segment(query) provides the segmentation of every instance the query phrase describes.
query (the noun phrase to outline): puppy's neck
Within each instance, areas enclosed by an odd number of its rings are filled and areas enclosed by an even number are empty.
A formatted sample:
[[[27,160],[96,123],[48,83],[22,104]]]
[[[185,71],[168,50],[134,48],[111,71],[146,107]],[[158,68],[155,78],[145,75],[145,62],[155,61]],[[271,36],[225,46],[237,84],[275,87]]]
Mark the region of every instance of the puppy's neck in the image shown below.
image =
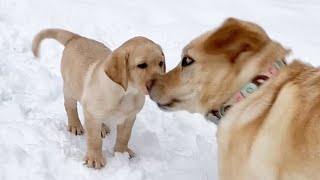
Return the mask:
[[[130,80],[128,83],[128,88],[126,92],[126,95],[128,93],[132,94],[141,95],[145,96],[144,92],[143,92],[136,88],[132,82]]]

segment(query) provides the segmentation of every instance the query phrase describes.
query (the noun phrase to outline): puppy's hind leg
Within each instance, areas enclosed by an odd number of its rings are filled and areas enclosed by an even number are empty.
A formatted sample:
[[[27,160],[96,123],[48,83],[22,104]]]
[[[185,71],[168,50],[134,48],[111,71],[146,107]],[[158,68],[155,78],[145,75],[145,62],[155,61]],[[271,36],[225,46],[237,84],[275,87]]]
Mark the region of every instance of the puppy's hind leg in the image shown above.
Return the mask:
[[[79,135],[83,134],[83,128],[79,119],[78,115],[77,106],[77,102],[75,99],[66,97],[63,99],[65,100],[64,104],[68,119],[68,132],[69,130],[72,134]]]
[[[109,134],[110,134],[110,129],[106,124],[102,123],[101,132],[101,137],[104,138]]]

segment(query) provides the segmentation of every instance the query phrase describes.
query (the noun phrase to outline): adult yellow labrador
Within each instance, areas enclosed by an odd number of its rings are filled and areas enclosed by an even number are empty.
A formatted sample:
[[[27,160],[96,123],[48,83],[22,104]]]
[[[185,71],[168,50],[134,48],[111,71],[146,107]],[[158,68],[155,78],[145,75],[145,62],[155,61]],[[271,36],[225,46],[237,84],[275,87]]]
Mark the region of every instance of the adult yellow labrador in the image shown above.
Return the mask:
[[[183,50],[181,63],[171,71],[148,83],[150,97],[163,109],[172,111],[183,110],[204,114],[209,119],[219,124],[217,133],[219,164],[219,176],[221,180],[320,180],[320,70],[311,66],[295,60],[291,64],[286,64],[284,58],[290,52],[281,45],[270,39],[264,30],[256,24],[232,18],[228,18],[217,30],[208,32],[190,42]]]
[[[82,105],[85,121],[85,127],[87,135],[87,152],[85,158],[86,163],[89,167],[100,168],[105,165],[105,160],[102,154],[102,139],[109,131],[108,125],[112,124],[117,124],[117,137],[114,151],[119,152],[127,152],[132,156],[134,155],[133,151],[128,148],[128,142],[130,138],[132,128],[136,118],[136,114],[142,109],[145,100],[145,96],[148,92],[146,86],[149,80],[160,74],[165,72],[165,59],[161,47],[152,41],[144,37],[135,37],[125,42],[118,48],[113,51],[101,43],[61,29],[46,29],[37,34],[33,42],[33,52],[37,57],[40,44],[43,39],[50,38],[55,39],[65,46],[61,62],[61,69],[63,80],[64,103],[68,119],[68,130],[74,134],[79,135],[83,133],[83,128],[79,119],[77,109],[77,100]]]

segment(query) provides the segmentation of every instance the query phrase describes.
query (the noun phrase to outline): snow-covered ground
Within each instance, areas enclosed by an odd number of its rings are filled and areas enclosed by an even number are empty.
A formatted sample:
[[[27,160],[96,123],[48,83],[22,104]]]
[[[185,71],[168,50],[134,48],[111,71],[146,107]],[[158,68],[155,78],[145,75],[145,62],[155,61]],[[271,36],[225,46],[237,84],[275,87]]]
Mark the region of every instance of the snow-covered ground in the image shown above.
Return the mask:
[[[139,113],[129,146],[136,152],[136,158],[128,159],[128,154],[112,154],[111,150],[115,141],[115,130],[104,140],[103,151],[108,164],[103,170],[94,170],[83,166],[82,160],[86,149],[85,136],[72,136],[66,129],[67,118],[63,106],[62,81],[60,73],[60,60],[63,47],[55,41],[46,41],[42,44],[40,61],[34,59],[30,49],[32,39],[39,30],[50,27],[63,28],[102,42],[113,49],[131,37],[141,35],[148,37],[161,45],[165,51],[168,70],[172,69],[179,61],[181,49],[187,42],[204,32],[216,27],[227,17],[232,16],[257,22],[265,28],[270,36],[293,50],[293,55],[315,65],[320,65],[319,53],[320,47],[320,0],[263,0],[257,1],[241,0],[237,1],[229,0],[218,1],[208,0],[189,0],[181,1],[163,0],[159,1],[141,0],[132,1],[124,0],[95,1],[91,0],[0,0],[0,180],[48,180],[97,179],[120,180],[217,180],[217,162],[215,133],[217,129],[213,124],[205,121],[201,116],[184,112],[166,113],[159,110],[153,102],[148,99],[143,110]]]

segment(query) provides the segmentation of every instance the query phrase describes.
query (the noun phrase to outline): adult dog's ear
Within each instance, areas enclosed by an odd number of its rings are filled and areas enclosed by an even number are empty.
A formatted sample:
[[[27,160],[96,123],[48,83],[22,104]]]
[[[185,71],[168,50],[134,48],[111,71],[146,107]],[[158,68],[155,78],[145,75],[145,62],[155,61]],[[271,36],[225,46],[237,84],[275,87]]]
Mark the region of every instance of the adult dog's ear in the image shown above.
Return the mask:
[[[231,62],[235,63],[238,57],[244,52],[256,52],[260,50],[265,46],[270,39],[262,28],[255,24],[233,18],[228,18],[223,24],[220,28],[213,32],[207,39],[204,44],[204,48],[206,52],[210,53],[219,54],[223,54],[227,56],[231,61]]]
[[[128,82],[128,65],[129,53],[124,50],[118,49],[116,49],[116,50],[112,52],[112,54],[108,57],[107,62],[105,66],[105,72],[108,77],[113,81],[118,84],[122,86],[125,91],[127,90]]]

